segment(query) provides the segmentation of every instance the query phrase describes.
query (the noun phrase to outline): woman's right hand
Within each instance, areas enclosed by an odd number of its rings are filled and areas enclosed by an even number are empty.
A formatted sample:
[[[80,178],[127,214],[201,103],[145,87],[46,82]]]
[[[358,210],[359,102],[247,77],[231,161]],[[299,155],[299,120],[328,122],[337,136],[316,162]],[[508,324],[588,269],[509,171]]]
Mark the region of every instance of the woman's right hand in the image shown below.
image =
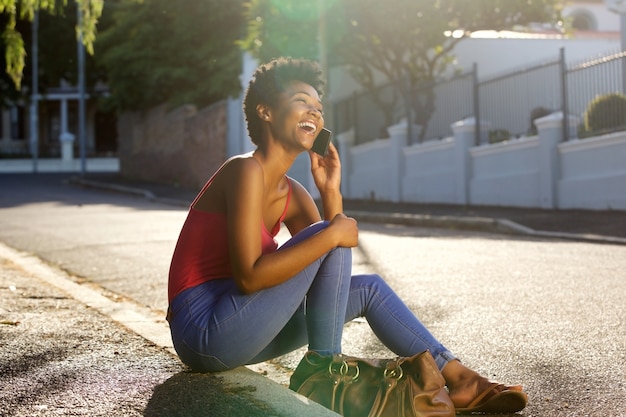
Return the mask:
[[[329,227],[335,234],[337,241],[336,246],[341,247],[356,247],[358,244],[358,226],[356,220],[340,213],[335,216],[330,223]]]

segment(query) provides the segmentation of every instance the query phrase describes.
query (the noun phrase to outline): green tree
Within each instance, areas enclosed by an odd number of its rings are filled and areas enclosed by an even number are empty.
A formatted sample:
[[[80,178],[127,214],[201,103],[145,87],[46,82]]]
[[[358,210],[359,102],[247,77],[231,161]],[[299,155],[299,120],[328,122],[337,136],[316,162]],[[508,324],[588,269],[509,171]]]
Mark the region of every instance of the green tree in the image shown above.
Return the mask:
[[[45,93],[48,88],[59,86],[59,81],[64,80],[76,86],[78,77],[76,28],[77,22],[76,2],[69,2],[66,7],[56,10],[52,13],[40,13],[38,28],[38,79],[39,91]],[[0,71],[0,97],[3,105],[7,106],[22,100],[28,100],[31,92],[29,88],[20,88],[32,85],[32,72],[30,67],[32,54],[32,22],[22,19],[18,19],[14,29],[22,35],[27,60],[18,86],[6,71]],[[85,58],[85,65],[86,85],[92,96],[95,92],[93,88],[97,82],[106,80],[106,76],[101,67],[97,66],[93,55],[88,54]],[[0,14],[0,26],[4,26],[9,18],[6,14]],[[98,28],[106,27],[107,23],[104,14],[98,22]],[[0,67],[6,67],[5,53],[0,52]]]
[[[320,18],[323,14],[319,1],[307,1],[289,0],[285,1],[263,0],[252,0],[245,3],[245,17],[247,21],[247,34],[239,43],[242,49],[249,51],[257,58],[264,62],[280,56],[288,56],[300,58],[319,59],[318,40],[318,30]]]
[[[67,0],[0,0],[0,13],[4,17],[0,21],[4,28],[2,36],[5,48],[4,60],[6,71],[18,90],[21,85],[26,57],[26,50],[23,33],[23,29],[28,26],[19,25],[19,20],[32,21],[35,13],[40,11],[54,15],[60,13],[68,4]],[[96,25],[101,14],[104,0],[74,0],[81,12],[81,25],[76,25],[76,34],[81,36],[88,51],[93,54],[93,44],[96,34]]]
[[[328,62],[346,65],[357,82],[370,92],[385,115],[388,124],[393,123],[393,115],[399,100],[412,109],[417,123],[425,127],[434,110],[434,94],[427,86],[440,77],[452,61],[451,52],[456,45],[474,31],[485,29],[500,30],[536,22],[557,22],[561,0],[385,0],[320,0],[321,7],[309,11],[296,0],[250,0],[248,6],[248,31],[241,45],[263,61],[283,51],[304,57],[314,57],[319,38],[317,21],[309,24],[309,18],[324,19],[326,31],[324,38],[327,43]],[[394,97],[390,100],[377,95],[376,85],[381,75],[394,86]],[[410,94],[418,85],[426,87],[423,100],[416,100]],[[299,49],[284,47],[285,43],[295,46],[302,42],[305,46]]]
[[[177,0],[119,0],[107,2],[112,21],[110,28],[100,32],[95,46],[97,59],[106,69],[107,81],[111,91],[110,104],[118,110],[139,110],[163,103],[173,106],[188,104],[204,106],[238,93],[240,88],[241,49],[234,43],[241,37],[244,25],[242,0],[207,0],[199,1]]]

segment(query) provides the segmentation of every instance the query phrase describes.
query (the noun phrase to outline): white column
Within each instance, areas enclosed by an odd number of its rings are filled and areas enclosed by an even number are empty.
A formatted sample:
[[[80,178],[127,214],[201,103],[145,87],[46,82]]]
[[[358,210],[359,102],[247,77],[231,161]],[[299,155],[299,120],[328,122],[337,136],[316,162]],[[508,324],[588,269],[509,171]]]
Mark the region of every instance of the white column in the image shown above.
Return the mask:
[[[341,185],[341,191],[344,198],[352,198],[350,190],[351,189],[350,185],[351,179],[352,166],[351,149],[354,145],[355,141],[354,129],[350,129],[350,130],[339,134],[335,137],[341,161],[341,175],[342,180]]]
[[[67,99],[61,99],[60,103],[61,123],[61,133],[59,139],[61,146],[61,157],[62,161],[67,162],[72,161],[74,157],[73,152],[73,147],[75,136],[68,131],[68,116]]]
[[[558,182],[561,178],[560,165],[560,160],[558,150],[558,145],[563,139],[563,112],[555,112],[545,117],[535,120],[539,135],[539,174],[540,182],[539,186],[540,194],[540,202],[541,208],[548,209],[559,208],[558,193]],[[567,120],[569,131],[574,133],[579,119],[570,115]]]
[[[390,177],[390,199],[394,202],[400,202],[402,199],[402,179],[404,175],[404,163],[403,148],[407,141],[407,137],[409,129],[408,122],[404,119],[399,123],[387,128],[390,138],[390,146],[388,166]],[[412,128],[413,133],[422,127],[414,124]]]
[[[469,118],[457,122],[451,125],[451,129],[454,135],[454,152],[455,174],[455,204],[466,205],[469,203],[469,191],[470,169],[469,161],[470,157],[469,150],[475,142],[475,127],[476,123],[475,118]]]

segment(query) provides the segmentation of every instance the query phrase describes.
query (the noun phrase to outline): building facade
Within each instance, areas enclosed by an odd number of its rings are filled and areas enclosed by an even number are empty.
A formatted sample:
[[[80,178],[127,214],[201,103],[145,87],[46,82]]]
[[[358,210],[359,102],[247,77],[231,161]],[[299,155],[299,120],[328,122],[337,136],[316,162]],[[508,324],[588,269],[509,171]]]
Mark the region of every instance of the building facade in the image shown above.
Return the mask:
[[[0,126],[0,156],[5,158],[10,157],[27,157],[33,154],[34,146],[37,146],[37,155],[43,158],[56,158],[61,157],[64,142],[70,142],[75,155],[79,153],[80,141],[78,137],[79,127],[79,92],[77,88],[62,81],[59,87],[49,89],[41,94],[37,106],[37,145],[33,143],[30,103],[20,102],[1,109]],[[86,129],[85,145],[87,156],[103,156],[116,154],[117,146],[117,119],[114,112],[100,110],[99,98],[107,93],[106,87],[98,87],[90,94],[86,95],[85,125]]]

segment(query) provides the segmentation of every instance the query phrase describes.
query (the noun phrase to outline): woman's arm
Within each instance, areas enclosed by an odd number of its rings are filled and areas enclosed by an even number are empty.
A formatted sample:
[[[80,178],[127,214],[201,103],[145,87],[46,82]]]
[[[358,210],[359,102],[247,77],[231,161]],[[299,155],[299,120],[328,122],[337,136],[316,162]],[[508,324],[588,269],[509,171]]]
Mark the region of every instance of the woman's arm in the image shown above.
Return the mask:
[[[336,215],[343,212],[343,202],[340,190],[341,176],[341,165],[339,155],[337,149],[331,141],[327,155],[323,157],[310,151],[311,166],[311,170],[316,186],[319,190],[322,202],[324,220],[332,220]]]
[[[342,215],[335,216],[328,228],[306,240],[289,248],[262,256],[261,247],[261,227],[264,190],[263,169],[253,158],[233,161],[223,173],[226,179],[224,188],[229,234],[229,248],[234,280],[243,293],[250,293],[277,285],[288,280],[331,249],[338,246],[352,247],[357,245],[358,231],[355,221]]]
[[[310,151],[311,170],[316,186],[319,190],[322,202],[323,219],[330,221],[339,214],[343,214],[343,202],[340,190],[341,172],[341,166],[337,150],[334,145],[330,142],[328,154],[324,157]],[[309,192],[300,184],[292,178],[292,197],[285,223],[292,235],[313,223],[321,221],[319,210]]]
[[[294,179],[290,178],[292,191],[291,198],[286,216],[284,222],[290,233],[294,235],[308,226],[321,220],[320,212],[317,205],[308,191],[304,186]]]

